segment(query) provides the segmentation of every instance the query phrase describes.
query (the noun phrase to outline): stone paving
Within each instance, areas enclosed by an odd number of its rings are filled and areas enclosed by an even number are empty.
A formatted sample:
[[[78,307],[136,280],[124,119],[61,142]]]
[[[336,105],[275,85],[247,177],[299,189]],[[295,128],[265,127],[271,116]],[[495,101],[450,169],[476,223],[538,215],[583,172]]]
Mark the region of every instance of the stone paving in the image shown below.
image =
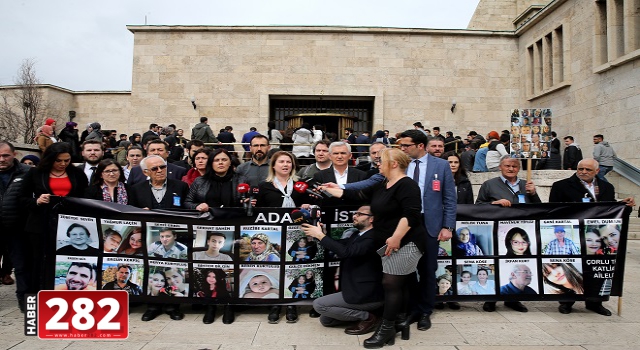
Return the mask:
[[[397,337],[395,345],[386,349],[462,350],[503,350],[517,348],[521,350],[555,349],[622,350],[640,350],[640,245],[640,240],[633,240],[629,244],[621,315],[617,316],[618,298],[614,297],[604,305],[615,313],[610,317],[601,316],[585,310],[583,303],[576,303],[573,314],[565,315],[558,313],[556,302],[525,302],[529,309],[529,313],[517,313],[498,304],[497,312],[489,313],[482,311],[481,303],[462,303],[461,311],[439,310],[432,316],[433,326],[430,330],[422,332],[412,328],[410,340],[404,341]],[[218,349],[222,350],[259,349],[282,349],[299,350],[332,349],[339,350],[362,349],[361,342],[369,336],[351,336],[344,334],[342,329],[323,328],[317,320],[308,317],[308,307],[300,307],[300,322],[293,324],[282,323],[273,325],[266,321],[266,309],[261,307],[237,314],[236,322],[230,325],[223,325],[219,316],[213,324],[207,326],[201,322],[202,314],[183,307],[187,317],[181,321],[171,321],[166,314],[151,322],[139,321],[145,307],[141,306],[132,309],[130,321],[130,337],[124,341],[45,341],[23,336],[23,315],[19,311],[15,302],[14,286],[0,286],[0,349],[86,349],[93,346],[132,350],[171,349]]]

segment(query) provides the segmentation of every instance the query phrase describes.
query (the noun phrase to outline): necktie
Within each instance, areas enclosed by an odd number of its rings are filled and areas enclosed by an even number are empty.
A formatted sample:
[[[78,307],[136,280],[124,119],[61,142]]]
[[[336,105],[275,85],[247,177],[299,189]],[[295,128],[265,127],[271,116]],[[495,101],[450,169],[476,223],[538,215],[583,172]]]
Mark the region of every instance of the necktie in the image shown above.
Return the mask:
[[[420,160],[416,159],[415,161],[414,159],[415,166],[413,176],[413,180],[417,182],[418,184],[420,181],[420,170],[419,168]]]
[[[91,175],[89,179],[89,183],[91,184],[94,178],[97,167],[96,166],[92,166],[91,168],[90,166],[91,174]]]

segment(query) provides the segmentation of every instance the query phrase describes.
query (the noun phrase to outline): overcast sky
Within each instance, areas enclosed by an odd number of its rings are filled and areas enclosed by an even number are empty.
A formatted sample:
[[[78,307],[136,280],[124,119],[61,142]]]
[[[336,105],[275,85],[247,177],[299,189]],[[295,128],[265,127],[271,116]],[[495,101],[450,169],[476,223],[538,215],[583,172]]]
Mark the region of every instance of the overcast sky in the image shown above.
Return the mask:
[[[42,0],[3,0],[0,12],[0,85],[12,85],[21,61],[27,58],[35,60],[37,74],[42,83],[51,84],[77,91],[90,90],[131,90],[131,82],[133,47],[133,34],[126,29],[126,25],[144,25],[146,15],[148,25],[330,25],[419,28],[466,29],[479,0],[243,0],[228,1],[214,0],[114,0],[103,2],[80,0],[64,0],[60,1]]]

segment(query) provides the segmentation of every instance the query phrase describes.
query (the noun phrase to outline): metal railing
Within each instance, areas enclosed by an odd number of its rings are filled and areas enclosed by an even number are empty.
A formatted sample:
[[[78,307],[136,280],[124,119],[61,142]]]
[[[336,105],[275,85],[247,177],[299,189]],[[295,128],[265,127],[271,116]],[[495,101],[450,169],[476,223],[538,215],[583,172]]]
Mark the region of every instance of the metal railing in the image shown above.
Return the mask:
[[[614,165],[613,170],[625,178],[637,185],[640,186],[640,169],[629,163],[619,158],[614,158]]]

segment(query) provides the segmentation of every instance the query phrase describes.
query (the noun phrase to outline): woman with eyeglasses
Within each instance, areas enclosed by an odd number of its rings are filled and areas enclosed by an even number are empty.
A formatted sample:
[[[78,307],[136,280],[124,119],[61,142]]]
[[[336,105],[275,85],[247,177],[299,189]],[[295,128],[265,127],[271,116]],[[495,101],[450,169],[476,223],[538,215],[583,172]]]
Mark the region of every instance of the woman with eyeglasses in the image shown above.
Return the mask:
[[[117,251],[118,254],[133,255],[143,255],[145,250],[143,246],[142,231],[141,227],[136,227],[132,231],[127,238],[126,237],[120,246]]]
[[[59,142],[51,145],[46,149],[38,166],[30,169],[24,178],[19,201],[22,208],[26,208],[28,215],[25,225],[25,232],[30,243],[33,265],[33,270],[27,274],[35,277],[28,289],[29,294],[39,291],[42,281],[37,280],[46,273],[42,270],[44,252],[48,250],[48,242],[55,242],[55,236],[56,230],[49,225],[53,207],[60,202],[59,197],[75,197],[82,198],[87,187],[87,177],[82,170],[71,165],[71,148],[69,144],[64,142]]]
[[[509,230],[506,235],[505,239],[506,257],[523,256],[531,256],[532,254],[530,247],[531,243],[529,236],[526,231],[518,227],[514,227]]]
[[[114,159],[104,159],[98,164],[93,183],[85,191],[85,198],[106,201],[126,205],[128,204],[129,190],[125,182],[124,173],[121,166]]]

